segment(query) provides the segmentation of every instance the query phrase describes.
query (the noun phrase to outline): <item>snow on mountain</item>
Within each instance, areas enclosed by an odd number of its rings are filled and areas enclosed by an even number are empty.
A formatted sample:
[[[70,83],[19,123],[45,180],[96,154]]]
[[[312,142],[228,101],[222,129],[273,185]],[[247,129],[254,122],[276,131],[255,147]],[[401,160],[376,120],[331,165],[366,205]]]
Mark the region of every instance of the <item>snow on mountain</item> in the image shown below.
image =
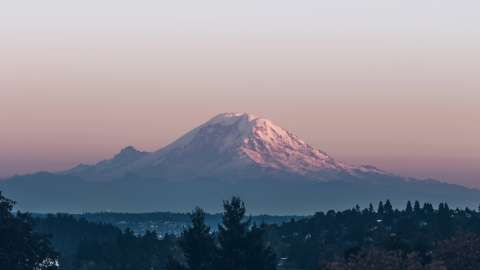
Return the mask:
[[[286,173],[327,181],[337,178],[336,176],[357,176],[363,174],[385,174],[372,166],[351,166],[337,161],[325,153],[309,145],[296,136],[267,119],[244,113],[224,113],[216,116],[160,150],[151,153],[141,152],[131,147],[125,148],[111,160],[103,161],[93,166],[83,166],[72,169],[68,173],[98,178],[104,177],[109,178],[120,177],[128,173],[153,177],[173,178],[178,177],[207,177],[217,175],[225,175],[231,173],[241,173],[254,168],[266,171]]]

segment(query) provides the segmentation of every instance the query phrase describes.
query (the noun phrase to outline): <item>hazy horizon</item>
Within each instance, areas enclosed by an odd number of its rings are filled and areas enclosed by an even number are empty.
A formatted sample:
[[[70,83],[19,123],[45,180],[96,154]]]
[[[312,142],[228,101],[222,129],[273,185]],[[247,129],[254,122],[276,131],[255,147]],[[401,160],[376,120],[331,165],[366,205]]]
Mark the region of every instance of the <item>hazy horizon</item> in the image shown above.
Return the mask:
[[[219,1],[140,2],[116,1],[69,3],[50,1],[5,4],[0,11],[0,170],[1,177],[43,170],[62,170],[81,163],[91,163],[108,158],[129,144],[146,151],[157,150],[218,113],[234,111],[251,113],[268,118],[339,160],[354,164],[370,164],[401,175],[436,179],[480,187],[480,67],[480,30],[479,3],[474,1],[455,3],[447,1],[367,1],[307,1],[301,5],[287,1],[273,1],[230,3]]]

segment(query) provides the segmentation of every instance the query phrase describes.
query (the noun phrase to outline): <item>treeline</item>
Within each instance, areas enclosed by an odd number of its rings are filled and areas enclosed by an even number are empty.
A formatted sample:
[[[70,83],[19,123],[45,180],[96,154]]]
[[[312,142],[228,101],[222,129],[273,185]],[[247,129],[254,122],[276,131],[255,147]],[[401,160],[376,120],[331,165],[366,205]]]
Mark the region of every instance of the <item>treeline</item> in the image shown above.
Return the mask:
[[[49,215],[44,218],[38,218],[34,219],[34,228],[36,232],[50,236],[50,240],[55,248],[59,253],[58,261],[61,269],[69,270],[84,269],[84,270],[91,269],[163,269],[166,264],[171,248],[175,242],[175,236],[167,236],[160,239],[155,232],[148,232],[140,236],[136,235],[129,229],[122,231],[113,225],[100,223],[94,223],[78,217],[64,214],[58,214],[56,215]]]
[[[152,270],[157,269],[180,270],[201,270],[246,269],[275,270],[277,261],[272,249],[264,243],[263,239],[264,230],[254,224],[245,216],[246,210],[243,202],[238,197],[224,203],[224,210],[221,223],[215,231],[205,223],[205,213],[198,207],[191,215],[191,225],[178,237],[170,235],[161,238],[154,232],[148,232],[143,235],[136,235],[130,230],[121,231],[112,225],[92,223],[84,219],[68,215],[49,215],[45,218],[35,219],[35,230],[45,235],[51,235],[51,241],[60,254],[57,258],[60,269],[75,270]]]
[[[93,223],[77,216],[63,215],[50,215],[37,219],[23,213],[13,213],[13,202],[3,197],[0,192],[0,269],[23,270],[154,270],[158,269],[177,270],[311,270],[480,270],[480,212],[472,209],[451,209],[445,202],[435,207],[429,203],[409,202],[404,209],[394,209],[389,201],[363,209],[357,206],[349,210],[321,212],[307,218],[295,219],[279,224],[257,224],[247,217],[244,203],[238,197],[224,202],[224,211],[219,225],[213,229],[205,221],[206,214],[199,207],[190,214],[191,223],[180,236],[168,235],[160,238],[154,231],[137,236],[130,230],[122,230],[109,224]]]
[[[0,254],[0,269],[17,270],[53,270],[57,269],[76,270],[154,270],[158,269],[179,270],[200,270],[247,269],[276,270],[277,260],[272,249],[264,241],[264,230],[254,224],[245,216],[246,210],[243,202],[238,197],[224,203],[224,211],[221,223],[215,231],[205,223],[205,213],[198,207],[191,215],[191,225],[178,237],[171,235],[160,237],[154,232],[147,232],[143,235],[136,235],[129,229],[123,231],[109,224],[98,224],[71,215],[59,214],[33,219],[30,215],[21,213],[12,213],[14,202],[4,197],[0,195]]]
[[[365,209],[358,207],[344,211],[317,212],[313,217],[288,222],[281,225],[269,225],[267,232],[268,239],[281,259],[284,268],[302,269],[425,269],[415,268],[411,265],[419,265],[423,267],[449,267],[440,269],[458,270],[473,269],[480,269],[480,242],[478,236],[480,232],[480,212],[470,209],[452,209],[445,203],[441,203],[436,209],[429,202],[422,205],[418,202],[408,202],[404,210],[393,209],[392,204],[388,201],[379,203],[376,207],[372,205]],[[454,258],[463,258],[463,264],[451,264]],[[366,265],[378,265],[378,267],[366,268]]]
[[[45,218],[33,218],[28,213],[13,212],[14,202],[2,196],[0,191],[0,270],[55,270],[59,269],[76,270],[147,270],[164,269],[167,264],[167,260],[176,241],[173,236],[160,239],[154,232],[148,232],[144,235],[136,237],[131,230],[122,231],[111,225],[94,223],[68,215],[49,215]]]
[[[277,265],[276,257],[271,247],[264,242],[264,229],[251,222],[245,215],[246,211],[244,203],[238,198],[234,197],[231,201],[224,201],[224,213],[222,217],[222,223],[218,227],[218,232],[214,234],[209,226],[205,224],[205,214],[202,209],[198,208],[192,213],[192,225],[182,233],[178,241],[181,253],[176,257],[170,257],[166,270],[222,270],[226,269],[235,270],[257,269],[260,270],[275,270]]]

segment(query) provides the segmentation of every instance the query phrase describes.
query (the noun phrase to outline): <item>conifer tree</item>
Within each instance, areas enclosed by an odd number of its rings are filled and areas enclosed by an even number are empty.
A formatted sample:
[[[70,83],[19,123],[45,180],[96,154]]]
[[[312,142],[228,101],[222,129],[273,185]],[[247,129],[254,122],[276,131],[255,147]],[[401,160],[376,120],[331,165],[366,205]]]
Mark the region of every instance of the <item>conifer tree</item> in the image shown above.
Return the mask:
[[[250,220],[245,220],[245,215],[246,211],[244,203],[237,197],[233,197],[230,201],[224,201],[224,207],[223,222],[219,227],[218,239],[219,245],[219,254],[216,266],[216,270],[222,270],[226,269],[233,270],[248,270],[252,269],[259,270],[272,270],[276,269],[276,260],[273,251],[264,243],[263,236],[263,231],[255,226],[250,229]]]
[[[411,215],[413,213],[413,209],[410,200],[409,202],[408,200],[407,205],[405,210],[407,215]]]
[[[375,211],[373,206],[371,202],[369,205],[368,212],[370,213],[374,213]]]
[[[384,206],[382,201],[380,201],[378,205],[377,212],[379,216],[383,216],[384,212]]]
[[[32,225],[32,220],[30,215],[22,213],[12,214],[14,202],[4,197],[0,191],[0,269],[5,270],[47,270],[57,269],[57,263],[58,257],[52,246],[47,238],[43,236],[33,232]]]
[[[387,200],[384,205],[384,211],[386,215],[391,215],[393,212],[393,207],[390,201],[391,200]]]
[[[420,204],[418,200],[417,199],[414,203],[414,213],[415,215],[419,215],[421,213],[421,209]]]
[[[183,232],[179,241],[179,245],[183,252],[185,259],[186,266],[184,267],[172,258],[170,258],[167,266],[169,270],[182,269],[182,268],[192,270],[212,270],[216,255],[216,249],[214,237],[211,233],[209,226],[205,224],[205,214],[203,210],[197,207],[191,215],[192,226]]]

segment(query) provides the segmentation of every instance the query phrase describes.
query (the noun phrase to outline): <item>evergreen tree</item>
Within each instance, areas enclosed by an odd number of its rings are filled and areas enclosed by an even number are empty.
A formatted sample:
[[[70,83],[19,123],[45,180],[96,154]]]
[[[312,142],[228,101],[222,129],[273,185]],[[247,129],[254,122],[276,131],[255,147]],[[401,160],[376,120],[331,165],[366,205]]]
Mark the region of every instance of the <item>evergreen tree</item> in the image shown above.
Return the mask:
[[[407,205],[405,210],[407,215],[411,215],[413,213],[413,209],[410,200],[409,202],[408,200]]]
[[[224,269],[237,270],[244,269],[246,260],[247,238],[248,227],[250,226],[250,220],[244,221],[246,209],[244,203],[239,198],[235,197],[230,201],[224,201],[224,205],[223,224],[219,225],[219,232],[218,239],[220,246],[220,251],[217,269]]]
[[[415,215],[419,215],[420,214],[422,209],[421,210],[420,204],[418,200],[417,199],[414,203],[414,213]]]
[[[387,215],[392,215],[393,213],[393,207],[390,201],[391,200],[387,200],[385,203],[384,208],[384,213]]]
[[[188,269],[193,270],[210,270],[212,269],[216,254],[216,248],[213,235],[211,234],[210,227],[205,224],[205,214],[203,210],[199,208],[196,208],[191,217],[192,222],[192,226],[185,231],[183,233],[179,241],[179,245],[183,251]]]
[[[251,269],[268,270],[272,270],[276,269],[276,257],[272,249],[265,245],[263,237],[264,233],[264,229],[261,227],[257,227],[255,224],[251,229],[247,237],[247,242],[249,247],[246,254],[247,256],[247,261],[245,269],[249,270]]]
[[[371,202],[369,205],[368,212],[371,214],[375,212],[374,208]]]
[[[246,211],[244,203],[237,197],[233,197],[230,201],[224,201],[224,207],[223,222],[219,227],[218,241],[219,243],[219,254],[215,269],[222,270],[226,269],[233,270],[248,270],[252,269],[259,270],[272,270],[276,269],[276,260],[273,251],[265,245],[263,238],[263,231],[255,226],[250,229],[250,220],[245,220],[245,215]]]
[[[438,213],[438,221],[440,232],[441,233],[446,236],[449,236],[453,234],[453,227],[450,210],[448,204],[446,203],[441,203],[439,204]]]
[[[383,216],[384,212],[384,206],[382,201],[380,201],[378,205],[377,212],[379,216]]]
[[[393,221],[394,216],[394,212],[393,207],[390,201],[391,200],[386,200],[385,204],[384,205],[384,211],[383,209],[384,214],[383,217],[385,224],[391,225]]]
[[[424,203],[423,210],[424,213],[428,215],[432,214],[434,211],[433,205],[430,203]]]
[[[22,213],[12,214],[14,202],[4,197],[0,191],[0,269],[11,270],[49,270],[57,268],[57,255],[54,251],[49,241],[46,237],[33,232],[32,225],[32,220],[30,215]]]

